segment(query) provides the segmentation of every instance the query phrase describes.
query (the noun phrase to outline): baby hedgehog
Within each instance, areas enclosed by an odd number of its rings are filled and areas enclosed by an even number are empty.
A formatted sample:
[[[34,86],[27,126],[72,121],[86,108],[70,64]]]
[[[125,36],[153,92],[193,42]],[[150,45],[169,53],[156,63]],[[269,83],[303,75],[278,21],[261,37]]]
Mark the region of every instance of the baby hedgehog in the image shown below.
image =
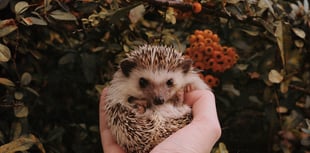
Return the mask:
[[[158,144],[173,133],[191,122],[192,118],[191,108],[187,105],[183,103],[183,97],[184,91],[196,89],[209,89],[209,87],[202,81],[197,73],[193,69],[191,60],[183,58],[182,54],[172,47],[151,45],[144,45],[129,53],[128,57],[121,61],[119,70],[115,73],[107,92],[105,110],[108,125],[118,144],[128,153],[148,153]]]

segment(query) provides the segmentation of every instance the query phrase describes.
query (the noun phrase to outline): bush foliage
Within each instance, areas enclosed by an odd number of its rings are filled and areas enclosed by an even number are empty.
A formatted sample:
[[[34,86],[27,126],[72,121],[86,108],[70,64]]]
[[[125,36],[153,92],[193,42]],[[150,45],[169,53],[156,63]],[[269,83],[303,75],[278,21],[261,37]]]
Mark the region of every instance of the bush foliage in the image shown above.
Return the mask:
[[[309,1],[273,0],[209,0],[193,1],[189,0],[179,1],[148,0],[140,1],[129,0],[125,1],[115,0],[37,0],[19,1],[0,0],[0,98],[0,152],[25,152],[58,153],[73,152],[77,153],[102,152],[98,122],[98,97],[102,89],[110,80],[118,62],[133,48],[146,43],[171,45],[183,52],[190,47],[190,36],[196,31],[208,29],[217,35],[221,45],[233,47],[239,56],[237,63],[227,70],[219,72],[208,71],[204,72],[213,75],[218,81],[213,89],[216,96],[218,111],[223,132],[220,141],[214,148],[214,152],[248,152],[255,153],[266,152],[303,153],[310,152],[310,68],[309,58],[310,42],[310,16]]]

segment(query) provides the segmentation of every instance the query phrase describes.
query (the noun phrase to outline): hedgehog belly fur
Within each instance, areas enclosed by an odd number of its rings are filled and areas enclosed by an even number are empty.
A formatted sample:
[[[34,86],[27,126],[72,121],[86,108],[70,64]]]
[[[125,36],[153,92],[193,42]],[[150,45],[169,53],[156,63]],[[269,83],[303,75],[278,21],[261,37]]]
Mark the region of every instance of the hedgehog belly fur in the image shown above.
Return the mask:
[[[163,113],[157,113],[151,112],[143,116],[135,114],[131,109],[121,105],[122,104],[117,104],[110,106],[111,103],[107,103],[106,110],[108,125],[116,139],[117,143],[128,153],[147,153],[151,151],[154,147],[165,139],[173,133],[188,124],[189,124],[192,119],[192,115],[189,107],[185,105],[175,109],[176,112],[185,113],[178,117],[174,114],[172,118],[169,118],[167,114]],[[171,110],[173,107],[168,106],[167,110]],[[161,107],[165,107],[164,105]]]

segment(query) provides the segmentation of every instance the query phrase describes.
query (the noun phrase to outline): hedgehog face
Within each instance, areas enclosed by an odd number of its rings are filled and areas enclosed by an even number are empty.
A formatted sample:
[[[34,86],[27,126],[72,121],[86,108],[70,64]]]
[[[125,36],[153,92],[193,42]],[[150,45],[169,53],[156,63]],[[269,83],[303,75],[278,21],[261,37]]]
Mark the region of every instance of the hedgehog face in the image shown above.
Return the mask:
[[[167,102],[173,102],[178,101],[176,94],[180,90],[184,87],[184,79],[191,68],[191,60],[182,60],[178,66],[174,70],[160,69],[153,69],[153,67],[145,68],[140,66],[135,62],[127,59],[122,62],[120,66],[123,74],[126,78],[128,82],[132,83],[133,89],[130,89],[129,93],[130,93],[129,98],[135,97],[136,99],[143,100],[147,104],[141,104],[147,107],[150,107],[163,104]]]

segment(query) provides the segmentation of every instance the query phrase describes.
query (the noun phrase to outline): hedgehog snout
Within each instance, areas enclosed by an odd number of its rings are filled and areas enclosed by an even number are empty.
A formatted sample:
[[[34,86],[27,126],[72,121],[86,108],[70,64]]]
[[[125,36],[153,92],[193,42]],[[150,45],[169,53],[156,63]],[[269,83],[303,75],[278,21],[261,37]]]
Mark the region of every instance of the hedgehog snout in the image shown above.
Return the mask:
[[[156,96],[154,99],[153,103],[156,105],[160,105],[164,103],[164,101],[165,101],[163,97],[159,96]]]

